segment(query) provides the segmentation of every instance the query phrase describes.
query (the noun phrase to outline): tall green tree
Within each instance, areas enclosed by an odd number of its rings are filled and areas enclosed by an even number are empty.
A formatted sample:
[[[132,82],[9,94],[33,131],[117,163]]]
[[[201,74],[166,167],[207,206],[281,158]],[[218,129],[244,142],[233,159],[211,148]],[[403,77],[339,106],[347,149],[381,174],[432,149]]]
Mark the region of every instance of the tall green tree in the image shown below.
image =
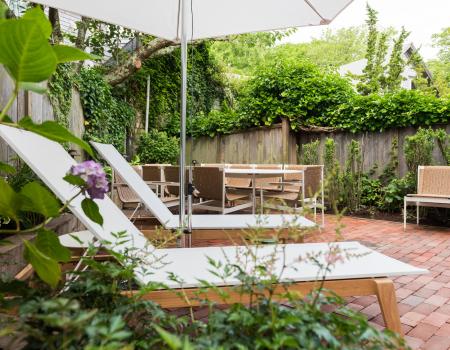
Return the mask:
[[[357,85],[357,89],[361,94],[366,95],[373,93],[391,92],[399,89],[403,80],[402,73],[407,65],[411,63],[418,53],[415,53],[411,59],[405,60],[403,50],[404,44],[410,33],[403,28],[396,39],[392,40],[394,44],[390,45],[390,38],[392,34],[392,30],[380,32],[378,29],[378,13],[367,4],[367,18],[366,22],[368,29],[366,41],[366,51],[365,56],[367,63],[361,75],[355,77],[360,81]],[[389,46],[393,46],[390,55],[388,55]]]
[[[431,71],[433,75],[433,84],[441,97],[450,96],[450,27],[445,28],[439,33],[433,35],[433,46],[439,49],[437,59],[426,62]]]

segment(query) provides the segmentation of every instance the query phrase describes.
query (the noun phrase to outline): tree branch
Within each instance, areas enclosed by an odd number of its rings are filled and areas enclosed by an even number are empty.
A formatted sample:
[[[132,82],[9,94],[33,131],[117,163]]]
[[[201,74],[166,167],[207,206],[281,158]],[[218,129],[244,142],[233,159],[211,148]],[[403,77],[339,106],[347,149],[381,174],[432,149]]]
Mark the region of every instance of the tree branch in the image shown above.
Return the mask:
[[[63,41],[63,36],[61,30],[59,15],[58,9],[50,7],[49,10],[48,16],[51,23],[53,29],[52,34],[53,44],[57,44]]]
[[[141,62],[149,58],[168,54],[172,52],[180,45],[179,43],[164,39],[156,38],[145,45],[139,48],[131,54],[131,56],[122,64],[113,68],[110,72],[106,74],[105,79],[110,85],[116,85],[121,83],[141,67]],[[230,39],[227,36],[214,39],[214,41],[225,41]],[[203,38],[202,40],[194,41],[194,44],[204,41]]]
[[[180,44],[164,39],[156,38],[148,43],[148,44],[139,48],[122,64],[114,68],[105,76],[105,80],[112,85],[116,85],[124,81],[128,77],[139,69],[142,61],[150,57],[157,52],[161,50],[170,46],[176,46]]]

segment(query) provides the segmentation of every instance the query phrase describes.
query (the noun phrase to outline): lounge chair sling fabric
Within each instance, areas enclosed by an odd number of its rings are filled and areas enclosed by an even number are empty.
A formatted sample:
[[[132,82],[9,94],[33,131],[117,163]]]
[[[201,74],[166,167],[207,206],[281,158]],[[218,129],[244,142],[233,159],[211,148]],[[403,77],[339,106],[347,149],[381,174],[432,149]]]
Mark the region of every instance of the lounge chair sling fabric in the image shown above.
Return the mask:
[[[103,226],[94,223],[87,218],[81,208],[81,199],[79,195],[68,207],[101,242],[108,241],[107,245],[114,251],[122,252],[126,249],[132,249],[143,259],[143,263],[135,268],[135,279],[142,284],[151,281],[161,282],[172,288],[192,288],[183,290],[189,294],[197,292],[202,285],[198,280],[206,280],[214,285],[224,288],[240,283],[234,276],[224,280],[210,273],[211,267],[208,261],[208,257],[225,263],[238,264],[242,266],[241,255],[244,249],[252,249],[261,256],[270,253],[275,248],[267,246],[262,248],[250,247],[217,247],[162,249],[156,249],[149,244],[147,240],[108,197],[96,201],[104,220]],[[344,296],[377,294],[387,327],[401,334],[401,329],[395,297],[395,292],[392,281],[383,277],[426,273],[426,270],[419,269],[374,251],[355,242],[337,243],[341,248],[354,254],[364,254],[359,258],[340,263],[326,277],[325,287],[332,288]],[[61,145],[35,134],[0,124],[0,135],[63,202],[69,200],[78,190],[61,179],[75,162],[66,152]],[[281,280],[294,283],[287,287],[293,290],[302,290],[314,288],[308,281],[314,281],[317,277],[318,267],[307,262],[297,263],[297,268],[287,268],[281,276]],[[322,242],[315,244],[296,244],[277,247],[276,258],[273,268],[274,272],[279,271],[284,264],[283,255],[289,265],[308,252],[315,252],[325,250],[328,246]],[[166,307],[183,305],[178,297],[171,290],[162,290],[148,293],[145,297],[159,302]],[[128,242],[119,244],[124,238],[118,238],[111,233],[126,231],[128,235]],[[175,282],[169,277],[169,272],[175,273],[181,283]],[[157,267],[151,262],[161,260]],[[133,175],[138,176],[133,170]]]
[[[94,147],[116,172],[118,172],[126,182],[141,198],[148,210],[152,212],[165,228],[178,228],[178,216],[173,215],[139,176],[133,171],[128,163],[113,145],[90,142]],[[296,215],[269,214],[265,215],[236,214],[232,215],[198,215],[196,214],[191,216],[191,225],[193,229],[243,229],[256,226],[266,229],[291,226],[312,227],[316,226],[313,222],[303,217]]]

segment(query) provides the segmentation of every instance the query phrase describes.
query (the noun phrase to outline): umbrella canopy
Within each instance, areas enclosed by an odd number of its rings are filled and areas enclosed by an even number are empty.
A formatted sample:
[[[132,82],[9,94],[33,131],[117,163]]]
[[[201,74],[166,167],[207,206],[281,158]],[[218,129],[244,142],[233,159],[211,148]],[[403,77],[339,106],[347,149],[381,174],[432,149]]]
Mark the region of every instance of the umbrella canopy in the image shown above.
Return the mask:
[[[33,2],[76,13],[88,17],[129,28],[147,34],[169,40],[181,42],[182,81],[181,87],[180,160],[180,199],[179,214],[180,229],[190,228],[190,207],[186,223],[185,190],[185,172],[181,170],[185,168],[186,162],[186,101],[187,79],[187,42],[193,40],[218,37],[236,34],[265,31],[296,27],[328,24],[354,0],[125,0],[33,0]]]
[[[353,0],[190,0],[188,6],[188,11],[186,15],[187,34],[189,40],[219,37],[227,35],[305,26],[321,25],[330,23]],[[162,38],[174,41],[181,40],[182,24],[182,0],[88,0],[39,0],[34,2],[69,11],[88,17],[119,25]]]

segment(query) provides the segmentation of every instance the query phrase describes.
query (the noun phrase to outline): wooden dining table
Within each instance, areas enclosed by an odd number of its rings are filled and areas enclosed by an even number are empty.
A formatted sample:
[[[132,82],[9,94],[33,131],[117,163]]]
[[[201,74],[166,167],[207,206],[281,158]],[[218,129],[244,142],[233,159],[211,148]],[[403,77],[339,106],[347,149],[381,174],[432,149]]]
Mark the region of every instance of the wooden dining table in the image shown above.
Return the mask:
[[[250,177],[252,180],[252,198],[253,202],[252,211],[253,215],[255,213],[256,203],[256,179],[269,179],[275,177],[282,177],[288,174],[303,174],[304,170],[294,170],[272,169],[268,169],[250,168],[246,169],[238,168],[225,168],[224,171],[226,177],[242,178],[246,178]]]

